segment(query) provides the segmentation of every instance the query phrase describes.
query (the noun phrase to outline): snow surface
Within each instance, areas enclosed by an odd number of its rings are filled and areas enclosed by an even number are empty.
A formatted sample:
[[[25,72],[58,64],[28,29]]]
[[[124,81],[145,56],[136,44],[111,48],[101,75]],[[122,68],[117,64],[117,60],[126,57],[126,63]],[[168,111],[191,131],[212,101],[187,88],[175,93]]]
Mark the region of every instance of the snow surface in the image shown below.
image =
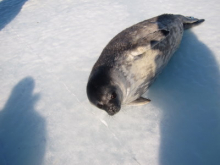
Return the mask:
[[[219,0],[157,0],[137,0],[133,1],[113,0],[28,0],[0,0],[0,7],[0,103],[0,165],[73,165],[77,164],[84,165],[88,164],[101,165],[141,165],[220,165],[220,160],[220,59],[220,25],[219,21],[220,7]],[[143,20],[165,13],[175,13],[207,19],[203,24],[185,32],[182,42],[179,49],[163,72],[145,95],[153,101],[147,105],[136,107],[125,106],[117,115],[110,117],[104,112],[91,105],[88,100],[85,91],[88,77],[92,67],[102,50],[112,37],[125,28]]]

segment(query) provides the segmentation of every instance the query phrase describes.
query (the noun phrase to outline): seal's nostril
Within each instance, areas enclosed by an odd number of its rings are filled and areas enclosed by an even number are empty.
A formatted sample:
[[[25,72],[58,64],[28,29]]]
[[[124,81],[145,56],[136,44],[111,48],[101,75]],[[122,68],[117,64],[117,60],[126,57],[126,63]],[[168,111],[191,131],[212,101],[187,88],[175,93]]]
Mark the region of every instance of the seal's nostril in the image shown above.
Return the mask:
[[[108,114],[112,116],[118,112],[119,112],[120,108],[113,106],[111,107],[109,107],[109,109],[107,111]]]

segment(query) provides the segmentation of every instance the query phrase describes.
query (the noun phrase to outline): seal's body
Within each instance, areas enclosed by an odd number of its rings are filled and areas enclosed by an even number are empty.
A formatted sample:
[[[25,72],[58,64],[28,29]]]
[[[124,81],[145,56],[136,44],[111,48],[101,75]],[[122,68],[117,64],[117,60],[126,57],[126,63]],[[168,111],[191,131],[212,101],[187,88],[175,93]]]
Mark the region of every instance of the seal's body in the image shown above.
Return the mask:
[[[90,102],[96,106],[107,111],[109,115],[113,115],[119,111],[122,104],[144,104],[150,101],[150,100],[141,97],[153,82],[158,75],[166,65],[180,44],[183,34],[184,29],[189,28],[204,21],[190,17],[186,17],[179,15],[164,14],[139,23],[126,29],[114,37],[103,50],[99,58],[92,69],[87,86],[87,92]]]

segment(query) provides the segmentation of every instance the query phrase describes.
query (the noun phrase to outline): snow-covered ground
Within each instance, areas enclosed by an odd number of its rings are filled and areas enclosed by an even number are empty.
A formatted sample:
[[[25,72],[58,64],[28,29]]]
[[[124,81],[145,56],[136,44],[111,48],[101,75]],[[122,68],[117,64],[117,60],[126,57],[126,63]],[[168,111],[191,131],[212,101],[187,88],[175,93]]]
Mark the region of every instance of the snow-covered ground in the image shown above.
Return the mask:
[[[100,165],[206,165],[220,165],[220,160],[220,59],[220,24],[219,20],[220,8],[219,0],[157,0],[138,0],[132,1],[112,0],[0,0],[0,141],[0,165],[85,165],[89,164]],[[179,49],[163,72],[145,95],[153,101],[147,105],[138,107],[124,107],[117,115],[110,117],[104,112],[96,108],[89,103],[85,91],[88,77],[92,67],[102,50],[112,37],[125,28],[143,20],[165,13],[175,13],[207,19],[203,24],[185,32],[182,42]]]

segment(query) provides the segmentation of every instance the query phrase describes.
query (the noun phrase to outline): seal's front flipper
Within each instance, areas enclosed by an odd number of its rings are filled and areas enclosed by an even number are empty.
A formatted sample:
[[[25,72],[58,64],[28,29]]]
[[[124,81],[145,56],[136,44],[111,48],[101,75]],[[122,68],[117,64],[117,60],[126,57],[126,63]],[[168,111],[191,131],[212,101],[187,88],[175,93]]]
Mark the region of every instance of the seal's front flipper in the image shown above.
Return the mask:
[[[146,98],[141,97],[128,104],[129,105],[144,105],[150,102],[151,100],[150,99],[146,99]]]
[[[200,24],[206,20],[202,19],[198,19],[193,17],[184,17],[183,20],[183,25],[185,30],[191,28]]]

